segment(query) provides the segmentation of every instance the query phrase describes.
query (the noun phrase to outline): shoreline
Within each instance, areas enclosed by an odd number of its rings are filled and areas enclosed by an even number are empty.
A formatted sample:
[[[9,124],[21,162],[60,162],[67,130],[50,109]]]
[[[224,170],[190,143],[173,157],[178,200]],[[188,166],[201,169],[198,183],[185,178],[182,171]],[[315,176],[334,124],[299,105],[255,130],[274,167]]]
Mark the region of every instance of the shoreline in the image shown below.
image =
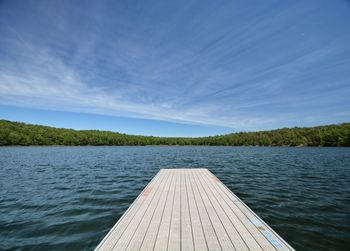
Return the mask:
[[[239,146],[229,145],[1,145],[0,148],[9,147],[19,147],[23,148],[32,147],[237,147],[258,148],[309,148],[349,148],[349,146],[287,146],[279,145],[263,146],[255,145],[257,146],[249,145],[243,145]]]

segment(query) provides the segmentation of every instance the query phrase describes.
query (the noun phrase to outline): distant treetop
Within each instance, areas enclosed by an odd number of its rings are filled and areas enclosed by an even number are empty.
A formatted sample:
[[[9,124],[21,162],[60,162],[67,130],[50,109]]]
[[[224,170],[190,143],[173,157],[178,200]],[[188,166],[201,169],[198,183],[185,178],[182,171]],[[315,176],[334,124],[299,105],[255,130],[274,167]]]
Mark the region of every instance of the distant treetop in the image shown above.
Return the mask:
[[[150,136],[130,135],[107,131],[89,130],[78,130],[57,128],[45,126],[28,124],[4,120],[0,120],[0,146],[12,146],[16,145],[27,146],[49,145],[66,146],[86,146],[90,145],[95,146],[132,146],[155,145],[199,145],[222,146],[350,146],[350,123],[345,123],[337,125],[333,125],[299,128],[288,128],[266,131],[233,133],[225,135],[192,138],[186,137],[158,137]]]

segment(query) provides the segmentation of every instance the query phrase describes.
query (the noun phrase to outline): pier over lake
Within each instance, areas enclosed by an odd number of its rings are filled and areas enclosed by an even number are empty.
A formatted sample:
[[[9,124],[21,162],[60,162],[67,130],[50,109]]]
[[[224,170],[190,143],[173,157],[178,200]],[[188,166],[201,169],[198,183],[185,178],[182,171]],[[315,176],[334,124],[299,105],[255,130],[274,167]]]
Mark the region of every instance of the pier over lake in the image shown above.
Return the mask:
[[[213,250],[230,251],[234,250],[245,251],[251,250],[262,251],[290,251],[294,250],[250,209],[215,176],[208,169],[200,168],[172,168],[170,169],[161,169],[101,242],[95,250],[100,251],[142,250],[197,251]]]
[[[21,250],[34,248],[38,250],[59,249],[91,249],[95,248],[139,194],[161,168],[206,167],[296,250],[346,250],[349,246],[350,235],[348,206],[350,202],[350,148],[344,148],[229,147],[1,147],[0,152],[0,249],[14,249]]]

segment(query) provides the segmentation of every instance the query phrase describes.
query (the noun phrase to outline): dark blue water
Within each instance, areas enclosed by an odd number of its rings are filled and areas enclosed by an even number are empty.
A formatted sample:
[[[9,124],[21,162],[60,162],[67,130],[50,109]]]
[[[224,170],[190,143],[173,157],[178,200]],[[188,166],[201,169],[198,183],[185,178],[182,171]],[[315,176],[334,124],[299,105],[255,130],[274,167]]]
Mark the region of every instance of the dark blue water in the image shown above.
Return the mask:
[[[350,250],[350,148],[276,148],[240,147],[24,147],[0,148],[0,249],[33,250],[92,250],[120,217],[143,188],[162,167],[207,167],[216,175],[249,206],[295,248],[299,250]]]

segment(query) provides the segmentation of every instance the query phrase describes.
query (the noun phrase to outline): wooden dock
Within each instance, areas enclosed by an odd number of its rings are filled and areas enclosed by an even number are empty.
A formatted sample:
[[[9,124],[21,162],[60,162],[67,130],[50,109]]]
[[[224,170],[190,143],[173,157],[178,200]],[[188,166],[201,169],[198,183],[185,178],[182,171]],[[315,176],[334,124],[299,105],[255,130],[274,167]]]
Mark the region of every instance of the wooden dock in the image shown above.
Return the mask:
[[[208,169],[161,169],[101,242],[94,250],[180,250],[184,251],[191,250],[294,250],[233,193],[215,176]]]

